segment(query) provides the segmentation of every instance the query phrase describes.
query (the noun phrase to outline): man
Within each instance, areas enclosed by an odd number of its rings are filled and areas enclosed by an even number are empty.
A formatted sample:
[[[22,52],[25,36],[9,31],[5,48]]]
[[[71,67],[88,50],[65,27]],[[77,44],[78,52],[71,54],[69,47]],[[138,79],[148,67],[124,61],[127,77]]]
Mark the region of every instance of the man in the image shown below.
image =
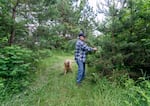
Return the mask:
[[[79,86],[81,82],[84,78],[85,74],[85,66],[86,56],[87,52],[92,51],[96,51],[97,49],[98,48],[94,48],[87,46],[87,44],[83,41],[85,41],[85,37],[84,33],[80,33],[79,36],[79,38],[76,43],[75,48],[75,59],[78,66],[77,81],[76,79],[78,85],[79,83]]]

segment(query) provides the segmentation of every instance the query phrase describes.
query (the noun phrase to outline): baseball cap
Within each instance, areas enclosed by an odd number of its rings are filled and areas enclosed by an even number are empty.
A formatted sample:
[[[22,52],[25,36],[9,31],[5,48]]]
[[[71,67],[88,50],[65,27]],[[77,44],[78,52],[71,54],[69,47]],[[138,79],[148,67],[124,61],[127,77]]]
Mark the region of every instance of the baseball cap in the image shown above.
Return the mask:
[[[84,33],[80,33],[78,36],[80,37],[81,36],[85,37]]]

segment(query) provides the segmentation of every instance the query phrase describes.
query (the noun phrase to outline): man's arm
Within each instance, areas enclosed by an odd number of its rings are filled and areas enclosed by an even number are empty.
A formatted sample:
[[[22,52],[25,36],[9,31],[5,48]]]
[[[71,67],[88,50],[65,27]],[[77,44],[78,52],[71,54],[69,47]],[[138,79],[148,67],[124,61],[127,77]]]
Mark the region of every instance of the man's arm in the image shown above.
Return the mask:
[[[96,51],[98,49],[94,47],[94,48],[87,46],[87,44],[83,43],[82,48],[83,50],[88,51]]]

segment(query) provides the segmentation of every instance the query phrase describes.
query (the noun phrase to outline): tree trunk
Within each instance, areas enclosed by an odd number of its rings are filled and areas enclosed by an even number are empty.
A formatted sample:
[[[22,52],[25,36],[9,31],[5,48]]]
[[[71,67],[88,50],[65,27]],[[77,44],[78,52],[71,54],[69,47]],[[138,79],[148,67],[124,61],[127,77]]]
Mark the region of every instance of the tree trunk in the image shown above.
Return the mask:
[[[132,37],[133,33],[133,7],[134,9],[133,5],[133,1],[131,0],[131,4],[129,5],[131,5],[130,16],[131,14],[130,19],[130,34]]]
[[[113,8],[112,21],[112,29],[111,27],[112,33],[112,43],[113,45],[115,41],[114,35],[115,31],[115,24],[114,26],[115,22],[115,11],[114,13],[115,9],[115,6],[114,8],[115,4],[114,0],[113,1]],[[114,55],[115,51],[114,44],[112,48],[112,52]]]
[[[15,31],[15,25],[16,11],[17,7],[19,3],[19,0],[17,0],[16,4],[12,9],[12,18],[13,22],[10,34],[10,39],[9,37],[8,43],[10,46],[14,43]]]

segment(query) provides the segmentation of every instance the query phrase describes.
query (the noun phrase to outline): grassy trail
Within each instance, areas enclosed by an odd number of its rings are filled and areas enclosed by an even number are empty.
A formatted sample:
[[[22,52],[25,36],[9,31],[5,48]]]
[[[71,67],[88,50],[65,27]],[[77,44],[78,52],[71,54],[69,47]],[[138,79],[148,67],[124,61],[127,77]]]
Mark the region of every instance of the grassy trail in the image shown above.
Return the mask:
[[[62,75],[63,71],[63,61],[66,59],[73,59],[73,57],[69,55],[64,54],[60,55],[61,54],[57,55],[53,55],[53,56],[46,59],[42,60],[40,65],[39,66],[39,70],[37,70],[36,76],[36,80],[35,80],[30,88],[30,90],[15,96],[6,102],[1,104],[3,105],[1,106],[123,106],[122,101],[122,94],[117,92],[120,90],[120,89],[107,83],[103,78],[100,84],[92,84],[90,80],[88,74],[84,81],[82,86],[80,87],[76,86],[75,77],[76,79],[76,72],[77,68],[76,63],[73,63],[73,73],[69,73],[66,75]]]

